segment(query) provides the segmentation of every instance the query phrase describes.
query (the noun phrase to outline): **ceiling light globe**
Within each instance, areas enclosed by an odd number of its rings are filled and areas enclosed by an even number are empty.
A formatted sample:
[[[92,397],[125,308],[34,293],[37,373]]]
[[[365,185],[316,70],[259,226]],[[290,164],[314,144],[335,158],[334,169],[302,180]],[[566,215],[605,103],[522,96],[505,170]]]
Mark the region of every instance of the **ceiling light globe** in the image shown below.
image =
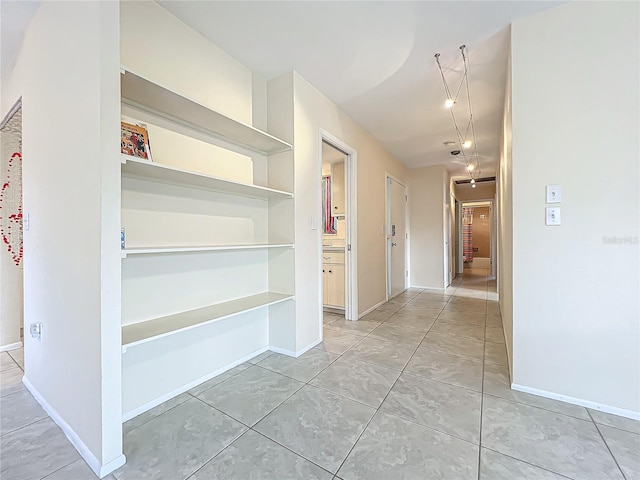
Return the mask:
[[[454,100],[450,99],[447,99],[444,104],[446,108],[452,108],[452,107],[454,104]]]
[[[471,172],[472,171],[474,170],[474,165],[471,164],[467,166],[467,170]]]
[[[474,183],[472,183],[471,186],[472,188],[476,188],[476,184]]]
[[[474,187],[476,182],[475,179],[471,179],[471,182],[470,182]]]
[[[472,142],[469,140],[468,140],[463,143],[463,148],[467,149],[471,147],[472,146]]]

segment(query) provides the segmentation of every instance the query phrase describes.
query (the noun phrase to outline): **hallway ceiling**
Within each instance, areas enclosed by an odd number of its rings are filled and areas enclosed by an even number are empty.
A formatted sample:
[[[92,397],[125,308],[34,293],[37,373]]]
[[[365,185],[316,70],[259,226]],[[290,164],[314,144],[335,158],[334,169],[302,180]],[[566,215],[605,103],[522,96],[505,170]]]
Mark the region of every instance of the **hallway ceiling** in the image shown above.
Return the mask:
[[[445,98],[442,82],[433,55],[439,51],[448,82],[457,86],[462,76],[462,63],[458,47],[463,44],[467,45],[471,65],[470,86],[482,175],[495,175],[498,156],[509,44],[508,27],[513,20],[553,7],[564,2],[520,1],[344,1],[250,2],[158,1],[162,6],[255,72],[269,80],[294,69],[380,141],[385,147],[409,168],[444,163],[452,175],[466,175],[464,164],[448,153],[454,148],[445,146],[443,142],[456,139],[449,112],[443,105]]]

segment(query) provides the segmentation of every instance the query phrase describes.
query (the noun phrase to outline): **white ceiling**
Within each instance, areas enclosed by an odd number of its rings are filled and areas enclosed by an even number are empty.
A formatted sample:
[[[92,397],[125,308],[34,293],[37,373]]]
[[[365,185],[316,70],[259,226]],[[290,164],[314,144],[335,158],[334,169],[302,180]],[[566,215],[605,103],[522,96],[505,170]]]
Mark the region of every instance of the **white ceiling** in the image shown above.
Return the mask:
[[[449,154],[453,147],[444,147],[443,142],[456,139],[449,113],[443,106],[444,91],[433,56],[439,51],[449,83],[454,86],[460,81],[462,64],[458,48],[462,43],[467,45],[471,66],[470,83],[477,142],[483,175],[494,175],[497,160],[508,50],[508,26],[515,19],[553,7],[564,2],[526,1],[478,1],[295,1],[283,2],[261,1],[158,1],[162,6],[258,74],[269,80],[294,69],[322,92],[375,137],[393,154],[408,167],[444,164],[453,175],[465,175],[464,164]],[[2,73],[10,71],[27,25],[40,2],[1,0],[0,4],[1,50]]]
[[[449,112],[443,107],[445,97],[442,82],[435,64],[434,54],[439,52],[451,85],[460,83],[462,63],[458,47],[466,43],[471,63],[470,86],[482,175],[494,175],[497,161],[508,52],[508,26],[513,20],[557,5],[563,2],[521,1],[342,1],[338,2],[320,1],[274,2],[158,1],[162,6],[254,71],[269,79],[294,69],[379,140],[385,147],[409,168],[444,163],[452,174],[465,175],[464,164],[450,155],[451,148],[443,145],[444,141],[456,139]]]

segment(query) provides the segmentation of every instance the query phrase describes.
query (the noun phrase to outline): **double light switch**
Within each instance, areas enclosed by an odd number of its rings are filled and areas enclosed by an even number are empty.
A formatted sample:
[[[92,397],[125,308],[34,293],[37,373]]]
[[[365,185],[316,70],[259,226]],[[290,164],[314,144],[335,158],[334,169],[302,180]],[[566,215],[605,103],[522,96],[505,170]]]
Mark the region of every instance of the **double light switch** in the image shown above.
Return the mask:
[[[546,207],[545,225],[549,226],[561,224],[561,213],[559,205],[558,207]],[[550,204],[559,203],[561,202],[561,185],[546,185],[546,203]]]

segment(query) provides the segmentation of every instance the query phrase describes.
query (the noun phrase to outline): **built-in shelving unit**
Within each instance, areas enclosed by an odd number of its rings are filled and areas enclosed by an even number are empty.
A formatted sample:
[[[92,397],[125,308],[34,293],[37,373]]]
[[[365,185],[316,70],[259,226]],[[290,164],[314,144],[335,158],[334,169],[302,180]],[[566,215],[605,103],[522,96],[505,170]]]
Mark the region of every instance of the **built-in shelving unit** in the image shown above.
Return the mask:
[[[267,133],[233,119],[126,69],[121,70],[122,113],[126,122],[144,123],[148,126],[153,162],[121,154],[121,222],[126,234],[126,248],[122,250],[122,346],[123,410],[126,417],[139,413],[271,346],[286,350],[295,338],[294,299],[294,250],[293,155],[291,145]]]
[[[254,295],[179,313],[124,326],[122,330],[123,351],[130,347],[181,332],[199,326],[229,318],[236,315],[279,303],[293,298],[294,296],[271,292],[266,292]]]

